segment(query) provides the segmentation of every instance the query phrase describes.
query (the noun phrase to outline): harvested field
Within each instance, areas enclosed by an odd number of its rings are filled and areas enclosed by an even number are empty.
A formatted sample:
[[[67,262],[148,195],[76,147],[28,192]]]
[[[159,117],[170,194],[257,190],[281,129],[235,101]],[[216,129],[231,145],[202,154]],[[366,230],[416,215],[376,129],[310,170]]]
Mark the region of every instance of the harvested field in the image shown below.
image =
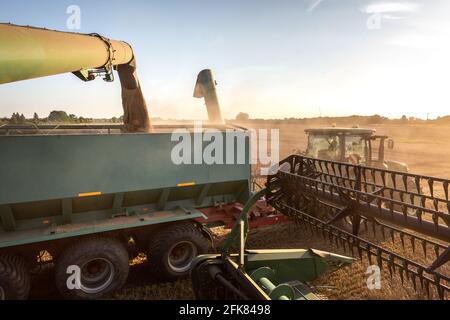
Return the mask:
[[[388,135],[395,140],[395,150],[387,150],[386,159],[402,161],[409,165],[411,172],[442,177],[450,179],[450,163],[445,159],[450,159],[450,140],[446,138],[450,135],[450,127],[446,126],[416,125],[375,125],[376,133]],[[370,264],[366,258],[355,262],[352,266],[325,277],[313,284],[320,293],[331,299],[427,299],[427,294],[418,286],[418,292],[414,291],[412,284],[406,278],[403,284],[401,278],[396,274],[392,279],[386,267],[382,271],[381,290],[369,290],[366,283],[368,276],[366,272]],[[324,241],[319,237],[302,228],[295,225],[280,225],[252,231],[248,242],[249,248],[313,248],[345,254],[344,250]],[[115,298],[126,299],[194,299],[189,280],[185,280],[174,283],[138,285],[131,280],[127,287],[117,294]],[[248,123],[239,124],[254,129],[267,128],[280,129],[280,158],[285,157],[297,149],[304,150],[306,146],[306,136],[303,131],[309,126],[289,124],[281,122],[265,123],[264,125]],[[406,249],[402,250],[400,239],[396,239],[395,245],[390,241],[385,241],[378,236],[374,241],[397,252],[402,252],[408,257],[421,262],[432,262],[433,256],[430,252],[425,260],[422,251],[417,247],[414,253],[410,243],[405,243]],[[227,232],[220,229],[216,231],[219,241],[225,237]],[[431,292],[432,298],[438,298],[433,288]],[[444,270],[440,270],[448,275],[448,270]]]
[[[368,290],[366,270],[371,265],[366,257],[361,260],[357,260],[351,267],[340,270],[335,273],[326,276],[312,284],[320,294],[332,300],[365,299],[381,299],[385,300],[396,299],[428,299],[425,290],[414,291],[412,284],[406,280],[402,283],[401,278],[397,275],[391,278],[387,268],[382,270],[381,290]],[[304,229],[294,224],[286,224],[253,230],[249,236],[248,247],[253,249],[298,248],[313,248],[343,254],[349,254],[340,247],[333,245]],[[146,299],[150,300],[167,299],[173,300],[188,299],[195,299],[189,279],[183,280],[171,283],[158,284],[156,279],[148,278],[147,266],[143,265],[134,270],[126,287],[115,295],[114,299]],[[384,242],[383,245],[395,251],[402,251],[399,238],[398,244],[394,245],[389,241]],[[219,228],[215,233],[219,242],[225,238],[228,232]],[[414,257],[411,246],[406,245],[406,250],[410,258]],[[422,251],[416,249],[418,261],[423,261]],[[432,298],[437,298],[436,293],[432,290]],[[433,255],[429,255],[429,262]],[[381,239],[375,242],[382,243]]]
[[[376,129],[378,135],[387,135],[395,141],[395,146],[393,150],[386,150],[386,159],[401,161],[406,163],[410,166],[411,172],[428,175],[437,176],[444,178],[450,178],[450,165],[446,159],[450,159],[450,126],[442,125],[414,124],[415,125],[384,124],[383,125],[359,126]],[[289,124],[282,121],[268,121],[261,123],[239,123],[239,125],[250,128],[259,129],[279,129],[280,133],[280,159],[290,155],[295,149],[305,150],[307,143],[307,137],[304,130],[318,125]],[[337,126],[350,127],[354,124],[337,123]]]

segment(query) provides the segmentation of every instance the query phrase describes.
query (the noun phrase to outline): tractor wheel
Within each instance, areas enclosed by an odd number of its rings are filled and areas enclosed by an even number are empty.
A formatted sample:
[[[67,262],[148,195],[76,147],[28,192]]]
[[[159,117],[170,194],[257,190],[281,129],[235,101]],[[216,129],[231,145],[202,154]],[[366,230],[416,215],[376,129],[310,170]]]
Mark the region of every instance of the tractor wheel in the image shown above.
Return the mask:
[[[196,256],[208,252],[211,247],[210,240],[206,238],[198,227],[191,223],[183,223],[168,227],[160,231],[150,239],[147,253],[153,271],[155,275],[166,280],[175,280],[188,275],[191,269],[192,262]]]
[[[28,297],[30,289],[30,278],[29,273],[24,260],[20,257],[11,255],[4,255],[0,257],[0,300],[26,300]]]
[[[57,261],[55,277],[56,285],[61,294],[68,299],[79,299],[88,300],[103,299],[108,297],[115,291],[121,288],[125,283],[127,279],[129,270],[129,258],[128,253],[123,245],[117,240],[106,238],[92,238],[80,242],[73,245],[64,251]]]

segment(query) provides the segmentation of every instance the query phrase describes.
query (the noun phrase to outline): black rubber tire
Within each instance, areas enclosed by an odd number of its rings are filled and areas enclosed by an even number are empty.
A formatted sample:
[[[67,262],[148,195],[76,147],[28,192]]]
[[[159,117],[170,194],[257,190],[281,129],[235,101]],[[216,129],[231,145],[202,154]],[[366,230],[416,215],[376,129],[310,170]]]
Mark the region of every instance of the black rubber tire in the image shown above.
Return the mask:
[[[18,256],[12,255],[2,255],[0,258],[0,286],[4,295],[4,300],[24,300],[28,299],[29,294],[30,290],[30,277],[29,272],[24,259]]]
[[[57,288],[64,298],[74,300],[94,300],[105,299],[111,296],[114,292],[122,287],[126,282],[129,271],[129,256],[123,244],[116,240],[108,238],[89,238],[81,241],[65,249],[61,255],[57,260],[55,276],[55,280]],[[80,266],[92,259],[103,259],[109,261],[112,265],[114,269],[114,273],[113,278],[110,284],[98,293],[90,293],[77,289],[70,290],[67,286],[67,281],[70,275],[66,273],[68,267],[74,265]]]
[[[197,226],[192,223],[181,223],[179,224],[171,225],[161,230],[158,230],[157,233],[150,238],[147,254],[152,272],[155,275],[160,279],[171,281],[188,276],[190,272],[190,269],[183,272],[176,272],[169,264],[169,255],[170,251],[176,243],[187,242],[192,243],[197,248],[197,255],[209,252],[212,246],[210,239],[207,238]]]

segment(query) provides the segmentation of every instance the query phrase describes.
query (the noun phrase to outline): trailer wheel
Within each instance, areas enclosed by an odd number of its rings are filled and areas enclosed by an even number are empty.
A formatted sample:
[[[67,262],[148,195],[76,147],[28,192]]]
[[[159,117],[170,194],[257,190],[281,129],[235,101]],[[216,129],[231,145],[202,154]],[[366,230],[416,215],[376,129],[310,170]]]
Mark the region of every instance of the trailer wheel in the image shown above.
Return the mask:
[[[115,291],[121,288],[125,283],[127,279],[129,270],[129,257],[125,248],[120,242],[113,239],[103,238],[95,238],[82,241],[66,249],[58,259],[56,268],[55,279],[57,288],[64,297],[70,299],[79,299],[88,300],[103,299],[108,297]],[[79,271],[79,281],[77,281],[76,274],[74,268]]]
[[[194,224],[178,224],[164,229],[152,237],[149,244],[148,253],[150,263],[155,274],[167,280],[174,280],[188,275],[191,269],[192,262],[197,255],[208,252],[211,247],[211,243]]]
[[[11,255],[4,255],[0,257],[0,300],[26,300],[28,297],[30,289],[30,278],[29,273],[24,260],[20,257]]]

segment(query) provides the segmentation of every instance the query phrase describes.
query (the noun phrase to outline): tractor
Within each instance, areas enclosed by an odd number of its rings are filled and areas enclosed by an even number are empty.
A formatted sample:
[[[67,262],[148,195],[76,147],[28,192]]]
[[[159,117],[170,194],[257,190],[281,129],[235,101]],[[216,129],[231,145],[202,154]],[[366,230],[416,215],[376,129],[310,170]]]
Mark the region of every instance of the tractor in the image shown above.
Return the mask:
[[[409,169],[408,165],[402,162],[391,160],[385,160],[385,153],[386,147],[391,150],[394,149],[394,141],[385,135],[376,135],[376,129],[360,128],[356,126],[351,128],[335,127],[315,128],[304,130],[308,137],[307,151],[302,154],[308,157],[319,159],[348,163],[349,164],[388,170],[401,173],[408,173]],[[406,186],[405,190],[414,191],[419,194],[423,194],[423,186],[419,184],[411,178],[406,179]],[[400,175],[397,175],[395,181],[388,184],[389,187],[399,186],[403,185]],[[417,215],[417,210],[408,207],[407,211],[409,215]],[[396,200],[402,201],[401,193],[395,195]],[[394,203],[394,208],[400,211],[402,206]],[[343,227],[347,230],[351,228],[347,222]],[[414,199],[414,204],[419,205],[419,199]],[[380,178],[373,182],[382,183]]]
[[[394,149],[394,141],[387,136],[383,135],[376,135],[376,130],[356,127],[352,128],[344,128],[332,127],[330,128],[315,128],[304,130],[308,136],[308,146],[305,155],[309,157],[350,163],[356,165],[361,164],[366,166],[402,172],[408,172],[409,168],[406,164],[398,161],[386,160],[385,157],[386,143],[388,149]]]

